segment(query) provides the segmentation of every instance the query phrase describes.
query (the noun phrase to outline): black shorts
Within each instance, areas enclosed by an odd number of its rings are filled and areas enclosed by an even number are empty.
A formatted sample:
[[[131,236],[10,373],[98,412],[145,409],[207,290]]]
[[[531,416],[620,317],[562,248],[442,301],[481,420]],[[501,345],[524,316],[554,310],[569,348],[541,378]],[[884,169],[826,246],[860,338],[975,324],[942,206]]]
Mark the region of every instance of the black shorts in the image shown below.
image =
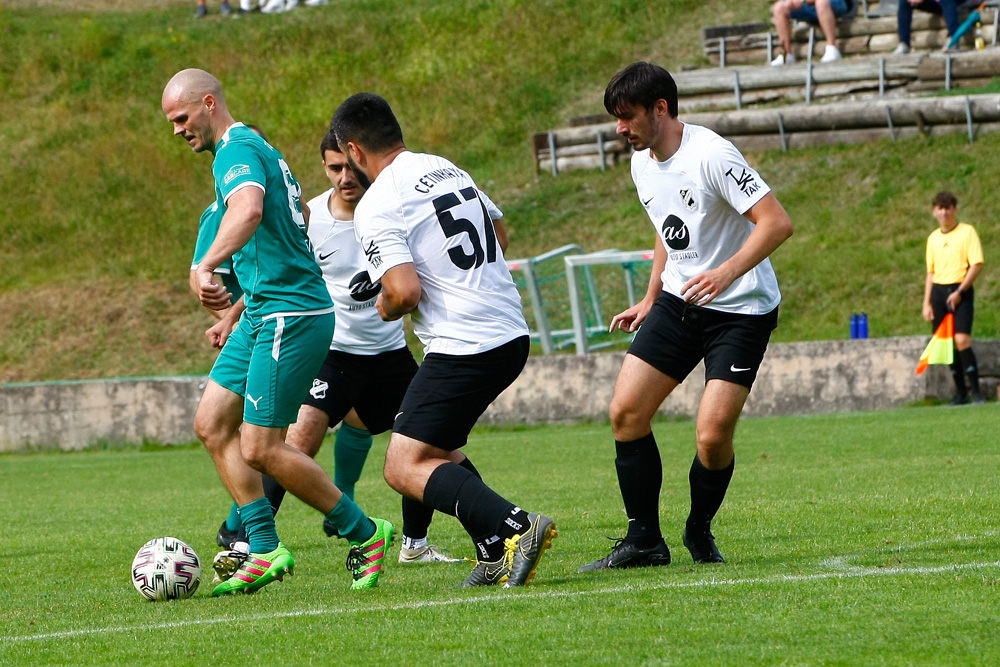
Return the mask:
[[[488,407],[519,375],[527,360],[530,340],[524,336],[482,353],[471,355],[452,355],[433,353],[426,355],[404,398],[393,428],[394,432],[446,450],[452,451],[465,445],[475,423]]]
[[[686,303],[678,297],[664,292],[657,299],[649,314],[638,331],[628,352],[681,383],[701,360],[705,361],[705,380],[720,379],[751,388],[766,350],[770,335],[777,325],[778,307],[764,315],[751,315],[728,313]]]
[[[962,296],[961,301],[954,312],[954,333],[971,334],[974,314],[974,288],[970,287]],[[948,296],[959,288],[960,284],[950,284],[946,285],[932,284],[931,301],[934,319],[932,331],[936,331],[947,313],[949,312],[946,300]]]
[[[329,416],[331,426],[337,425],[353,407],[362,421],[370,432],[376,434],[391,430],[393,421],[408,387],[419,367],[406,347],[375,355],[362,355],[330,350],[318,376],[314,381],[304,404],[320,409]]]

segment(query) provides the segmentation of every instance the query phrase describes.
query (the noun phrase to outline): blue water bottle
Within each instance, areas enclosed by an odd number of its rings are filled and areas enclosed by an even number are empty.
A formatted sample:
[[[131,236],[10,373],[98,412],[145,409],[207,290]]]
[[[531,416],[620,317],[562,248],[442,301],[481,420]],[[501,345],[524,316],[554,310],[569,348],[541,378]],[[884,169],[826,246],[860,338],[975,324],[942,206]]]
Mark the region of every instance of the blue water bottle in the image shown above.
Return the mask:
[[[867,315],[864,311],[858,315],[858,338],[863,339],[868,339],[868,320]]]
[[[852,313],[850,317],[850,337],[852,340],[858,338],[859,332],[859,317],[857,313]]]

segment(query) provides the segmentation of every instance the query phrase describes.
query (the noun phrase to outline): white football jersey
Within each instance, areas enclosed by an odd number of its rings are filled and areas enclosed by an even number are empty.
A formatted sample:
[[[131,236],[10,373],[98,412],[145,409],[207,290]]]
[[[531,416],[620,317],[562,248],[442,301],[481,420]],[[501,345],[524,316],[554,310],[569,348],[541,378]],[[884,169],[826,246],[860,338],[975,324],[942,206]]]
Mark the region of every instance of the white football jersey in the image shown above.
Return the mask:
[[[669,253],[662,277],[664,291],[680,297],[685,283],[695,275],[717,267],[736,253],[743,245],[755,226],[743,215],[771,190],[733,144],[711,130],[700,126],[684,124],[682,142],[677,152],[665,162],[658,162],[651,157],[649,149],[633,153],[631,171],[640,201]],[[747,314],[765,314],[774,309],[781,300],[776,277],[768,258],[741,277],[706,307],[720,311]]]
[[[334,334],[330,349],[360,355],[373,355],[406,347],[402,321],[386,322],[381,319],[375,307],[376,298],[381,288],[379,283],[369,278],[365,256],[356,238],[353,221],[337,220],[329,211],[328,200],[335,190],[331,189],[307,203],[311,213],[307,232],[316,258],[335,308],[336,321]]]
[[[466,172],[442,157],[403,151],[377,177],[355,210],[355,231],[367,258],[371,279],[379,281],[390,268],[412,262],[420,280],[422,292],[417,309],[411,315],[415,331],[429,353],[468,355],[487,351],[528,333],[519,295],[498,244],[492,220],[503,215]]]

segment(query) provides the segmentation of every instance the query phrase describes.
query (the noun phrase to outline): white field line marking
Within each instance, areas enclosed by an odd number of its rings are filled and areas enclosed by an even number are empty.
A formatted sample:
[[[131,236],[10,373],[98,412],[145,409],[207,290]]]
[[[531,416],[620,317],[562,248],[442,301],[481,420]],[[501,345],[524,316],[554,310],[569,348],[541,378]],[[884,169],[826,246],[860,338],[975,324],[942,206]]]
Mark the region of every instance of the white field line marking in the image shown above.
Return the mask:
[[[916,542],[897,544],[887,544],[872,551],[848,553],[821,561],[818,566],[825,569],[846,570],[863,570],[863,567],[849,564],[851,560],[857,558],[868,558],[912,551],[939,544],[948,544],[958,542],[966,542],[983,538],[1000,536],[1000,531],[986,531],[986,532],[974,535],[962,535],[924,540]]]
[[[118,626],[29,635],[5,636],[0,638],[1,642],[18,642],[73,638],[90,635],[124,632],[143,632],[193,626],[250,621],[266,621],[278,619],[385,611],[401,611],[434,607],[494,602],[505,598],[515,600],[539,600],[660,590],[818,581],[830,579],[938,574],[958,571],[1000,567],[1000,561],[954,564],[932,567],[902,568],[866,568],[847,571],[797,575],[780,575],[760,578],[712,579],[689,582],[670,582],[648,585],[629,585],[570,592],[548,591],[513,593],[468,598],[404,603],[377,607],[345,607],[270,613],[251,616],[232,616],[143,625]]]

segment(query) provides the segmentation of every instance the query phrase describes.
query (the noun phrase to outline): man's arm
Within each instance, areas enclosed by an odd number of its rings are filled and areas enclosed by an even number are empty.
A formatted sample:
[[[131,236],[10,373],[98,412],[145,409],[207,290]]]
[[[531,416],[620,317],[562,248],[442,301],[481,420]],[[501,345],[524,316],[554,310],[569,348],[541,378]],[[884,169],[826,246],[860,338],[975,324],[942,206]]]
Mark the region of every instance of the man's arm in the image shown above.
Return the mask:
[[[755,225],[753,230],[738,252],[716,268],[697,275],[688,280],[682,289],[682,297],[688,302],[703,306],[711,302],[727,289],[737,279],[759,264],[792,235],[793,231],[791,222],[788,214],[772,193],[769,193],[746,212],[745,217]]]
[[[924,297],[922,311],[925,321],[929,322],[933,322],[933,308],[931,302],[931,296],[933,285],[933,281],[934,273],[929,271],[926,275]]]
[[[229,336],[238,323],[241,316],[245,309],[244,297],[241,296],[239,300],[230,308],[221,312],[219,321],[204,333],[213,347],[222,348],[225,344]]]
[[[503,253],[506,253],[509,244],[509,240],[507,232],[501,218],[497,218],[493,223],[496,234],[497,241]]]
[[[376,307],[381,318],[385,321],[393,321],[416,309],[420,300],[422,291],[418,275],[412,263],[404,263],[391,268],[381,278],[382,289],[376,300]]]
[[[659,296],[663,289],[662,280],[662,275],[668,256],[662,238],[657,234],[654,250],[653,264],[646,294],[641,302],[614,316],[611,321],[609,328],[609,333],[614,331],[617,326],[627,332],[635,332],[646,318],[656,300]]]
[[[225,287],[214,282],[213,275],[216,268],[244,246],[254,233],[259,225],[262,217],[264,193],[259,187],[249,186],[236,191],[226,202],[227,209],[220,223],[219,230],[214,241],[196,270],[199,297],[205,306],[214,310],[223,310],[230,305]]]

